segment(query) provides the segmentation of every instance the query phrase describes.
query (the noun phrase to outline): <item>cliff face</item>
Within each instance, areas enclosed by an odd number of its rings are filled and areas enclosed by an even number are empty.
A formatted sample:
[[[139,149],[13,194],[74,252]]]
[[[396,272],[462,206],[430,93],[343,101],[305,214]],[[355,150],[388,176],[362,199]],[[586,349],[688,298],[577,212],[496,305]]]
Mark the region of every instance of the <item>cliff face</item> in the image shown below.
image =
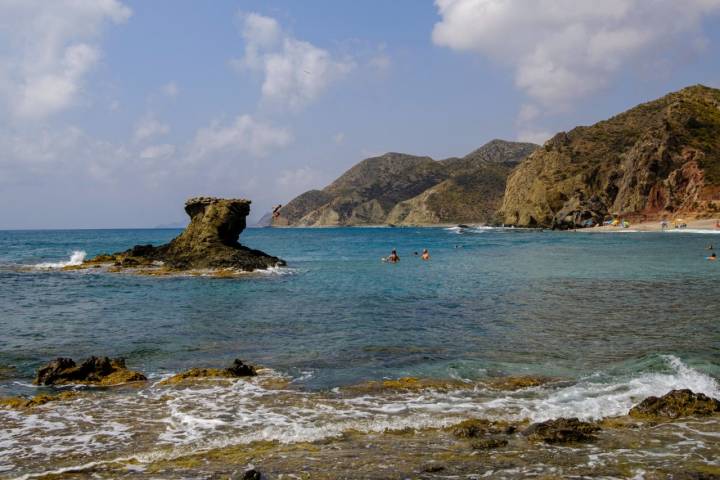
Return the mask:
[[[430,158],[391,153],[364,160],[352,168],[323,190],[313,190],[298,196],[280,210],[280,218],[275,219],[273,225],[316,226],[345,225],[365,225],[391,223],[404,225],[461,222],[483,222],[491,220],[500,204],[507,176],[514,166],[538,146],[534,145],[495,140],[464,157],[437,161]]]
[[[203,269],[231,269],[249,271],[285,264],[282,260],[259,251],[250,249],[238,243],[239,236],[246,227],[246,218],[250,210],[250,201],[242,199],[224,199],[208,197],[196,197],[188,200],[185,205],[185,211],[190,217],[190,223],[183,232],[169,243],[161,246],[138,245],[129,250],[109,255],[101,255],[87,262],[88,264],[114,262],[115,266],[133,268],[138,267],[149,268],[161,266],[165,269],[176,270]]]
[[[569,132],[559,133],[526,159],[509,177],[501,211],[504,222],[513,225],[569,228],[612,215],[638,219],[656,219],[664,215],[711,216],[720,210],[720,90],[699,86],[693,86],[636,107],[612,118],[589,127],[578,127]]]

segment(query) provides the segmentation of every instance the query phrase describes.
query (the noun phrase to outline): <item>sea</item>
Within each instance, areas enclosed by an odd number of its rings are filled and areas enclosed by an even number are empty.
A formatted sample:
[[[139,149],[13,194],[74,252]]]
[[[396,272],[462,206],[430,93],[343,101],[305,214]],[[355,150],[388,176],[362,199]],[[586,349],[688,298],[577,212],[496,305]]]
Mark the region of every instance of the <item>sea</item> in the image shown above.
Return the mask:
[[[150,381],[137,386],[71,387],[79,396],[24,410],[0,407],[0,478],[207,478],[257,468],[268,478],[523,478],[552,474],[560,478],[661,478],[683,470],[720,474],[720,422],[716,417],[616,430],[604,429],[597,442],[573,446],[536,446],[519,437],[493,453],[478,453],[458,444],[445,428],[470,417],[526,424],[561,417],[595,421],[621,416],[642,399],[685,388],[720,399],[720,263],[706,260],[711,244],[720,248],[720,234],[698,231],[593,233],[491,228],[249,228],[240,235],[243,244],[285,259],[288,266],[230,278],[196,275],[155,277],[91,270],[62,270],[100,253],[122,251],[136,244],[162,244],[179,234],[179,229],[0,231],[0,397],[56,393],[62,390],[32,385],[35,370],[56,357],[86,358],[92,355],[125,358],[128,367],[145,373]],[[161,380],[192,367],[226,367],[236,358],[263,368],[257,378],[167,387]],[[514,391],[497,387],[503,378],[540,377],[543,383]],[[427,388],[383,388],[383,382],[408,377],[427,382]],[[396,248],[401,261],[392,265],[381,260]],[[424,262],[417,255],[427,248],[432,258]]]

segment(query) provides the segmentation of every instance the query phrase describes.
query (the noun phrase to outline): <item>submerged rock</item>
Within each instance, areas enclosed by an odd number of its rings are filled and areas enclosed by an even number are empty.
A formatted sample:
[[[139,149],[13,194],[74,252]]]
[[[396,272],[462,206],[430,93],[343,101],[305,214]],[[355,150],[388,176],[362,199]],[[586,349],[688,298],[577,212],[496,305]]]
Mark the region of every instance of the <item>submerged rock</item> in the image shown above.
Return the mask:
[[[476,438],[490,434],[511,434],[515,432],[517,427],[506,422],[502,421],[492,421],[484,419],[469,419],[455,425],[450,428],[454,436],[467,439],[472,438]]]
[[[472,441],[470,445],[472,449],[477,450],[489,450],[503,447],[508,445],[508,439],[492,437]]]
[[[78,395],[77,392],[67,391],[54,395],[40,394],[31,398],[17,397],[6,397],[0,398],[0,406],[9,408],[22,410],[31,408],[46,404],[47,403],[55,401],[66,400],[74,398]]]
[[[246,227],[246,218],[250,210],[250,201],[243,199],[224,199],[209,197],[196,197],[188,200],[185,205],[185,210],[192,220],[183,232],[169,243],[161,246],[137,245],[126,251],[110,255],[102,254],[86,262],[87,267],[101,263],[111,263],[118,268],[146,268],[150,274],[154,270],[173,271],[229,269],[243,271],[263,270],[272,267],[285,265],[284,261],[261,251],[248,248],[238,243],[239,236]]]
[[[553,381],[553,379],[546,377],[527,375],[522,376],[512,376],[502,377],[490,380],[487,383],[489,387],[498,390],[511,391],[534,387],[541,386]]]
[[[389,391],[420,391],[425,390],[448,391],[466,389],[471,389],[475,386],[473,384],[451,379],[421,379],[413,377],[403,377],[396,379],[390,379],[379,381],[370,381],[355,385],[344,387],[343,390],[354,393],[371,393]]]
[[[531,440],[536,441],[542,441],[548,443],[562,443],[591,441],[595,439],[594,434],[602,429],[598,426],[591,423],[581,421],[576,418],[559,418],[530,425],[523,433],[526,436]]]
[[[189,370],[172,376],[162,381],[161,384],[165,385],[181,383],[187,380],[198,380],[210,378],[236,378],[256,376],[257,372],[256,367],[243,363],[240,359],[235,359],[230,367],[224,369],[212,368],[193,368]]]
[[[702,393],[695,393],[688,389],[673,390],[661,397],[652,396],[647,398],[630,410],[629,415],[634,418],[651,419],[673,419],[686,416],[706,416],[720,413],[720,401],[707,396]]]
[[[37,385],[53,385],[74,383],[81,384],[86,383],[90,384],[113,385],[123,383],[148,380],[142,373],[127,369],[123,358],[111,359],[107,357],[98,357],[92,356],[78,366],[71,358],[57,358],[38,370],[36,377],[33,383]]]

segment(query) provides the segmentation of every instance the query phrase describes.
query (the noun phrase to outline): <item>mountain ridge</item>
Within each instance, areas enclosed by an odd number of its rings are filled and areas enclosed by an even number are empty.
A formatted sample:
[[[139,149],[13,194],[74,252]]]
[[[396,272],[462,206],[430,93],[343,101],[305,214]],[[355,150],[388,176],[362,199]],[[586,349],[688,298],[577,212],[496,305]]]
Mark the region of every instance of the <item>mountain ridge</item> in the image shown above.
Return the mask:
[[[499,205],[507,176],[516,164],[539,146],[527,143],[511,142],[495,139],[463,157],[435,160],[430,157],[391,152],[360,161],[323,189],[304,192],[279,210],[280,216],[273,221],[274,226],[325,226],[395,224],[401,225],[451,223],[467,221],[486,222],[491,220]],[[479,208],[473,203],[464,201],[461,197],[478,192],[472,202],[490,203]]]

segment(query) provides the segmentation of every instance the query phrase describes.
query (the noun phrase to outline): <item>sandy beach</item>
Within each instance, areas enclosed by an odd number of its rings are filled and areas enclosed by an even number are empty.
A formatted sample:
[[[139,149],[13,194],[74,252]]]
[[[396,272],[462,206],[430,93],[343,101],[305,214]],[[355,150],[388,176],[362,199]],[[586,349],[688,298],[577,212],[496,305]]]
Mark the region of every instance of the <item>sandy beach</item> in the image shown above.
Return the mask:
[[[706,219],[682,219],[687,226],[683,228],[675,228],[675,220],[668,220],[668,226],[665,232],[678,231],[686,231],[698,233],[720,233],[720,228],[716,228],[716,222],[719,220],[715,218],[710,218]],[[635,223],[631,221],[628,228],[623,228],[619,226],[602,226],[585,229],[585,231],[610,232],[625,231],[656,232],[662,232],[661,221],[659,220]]]

